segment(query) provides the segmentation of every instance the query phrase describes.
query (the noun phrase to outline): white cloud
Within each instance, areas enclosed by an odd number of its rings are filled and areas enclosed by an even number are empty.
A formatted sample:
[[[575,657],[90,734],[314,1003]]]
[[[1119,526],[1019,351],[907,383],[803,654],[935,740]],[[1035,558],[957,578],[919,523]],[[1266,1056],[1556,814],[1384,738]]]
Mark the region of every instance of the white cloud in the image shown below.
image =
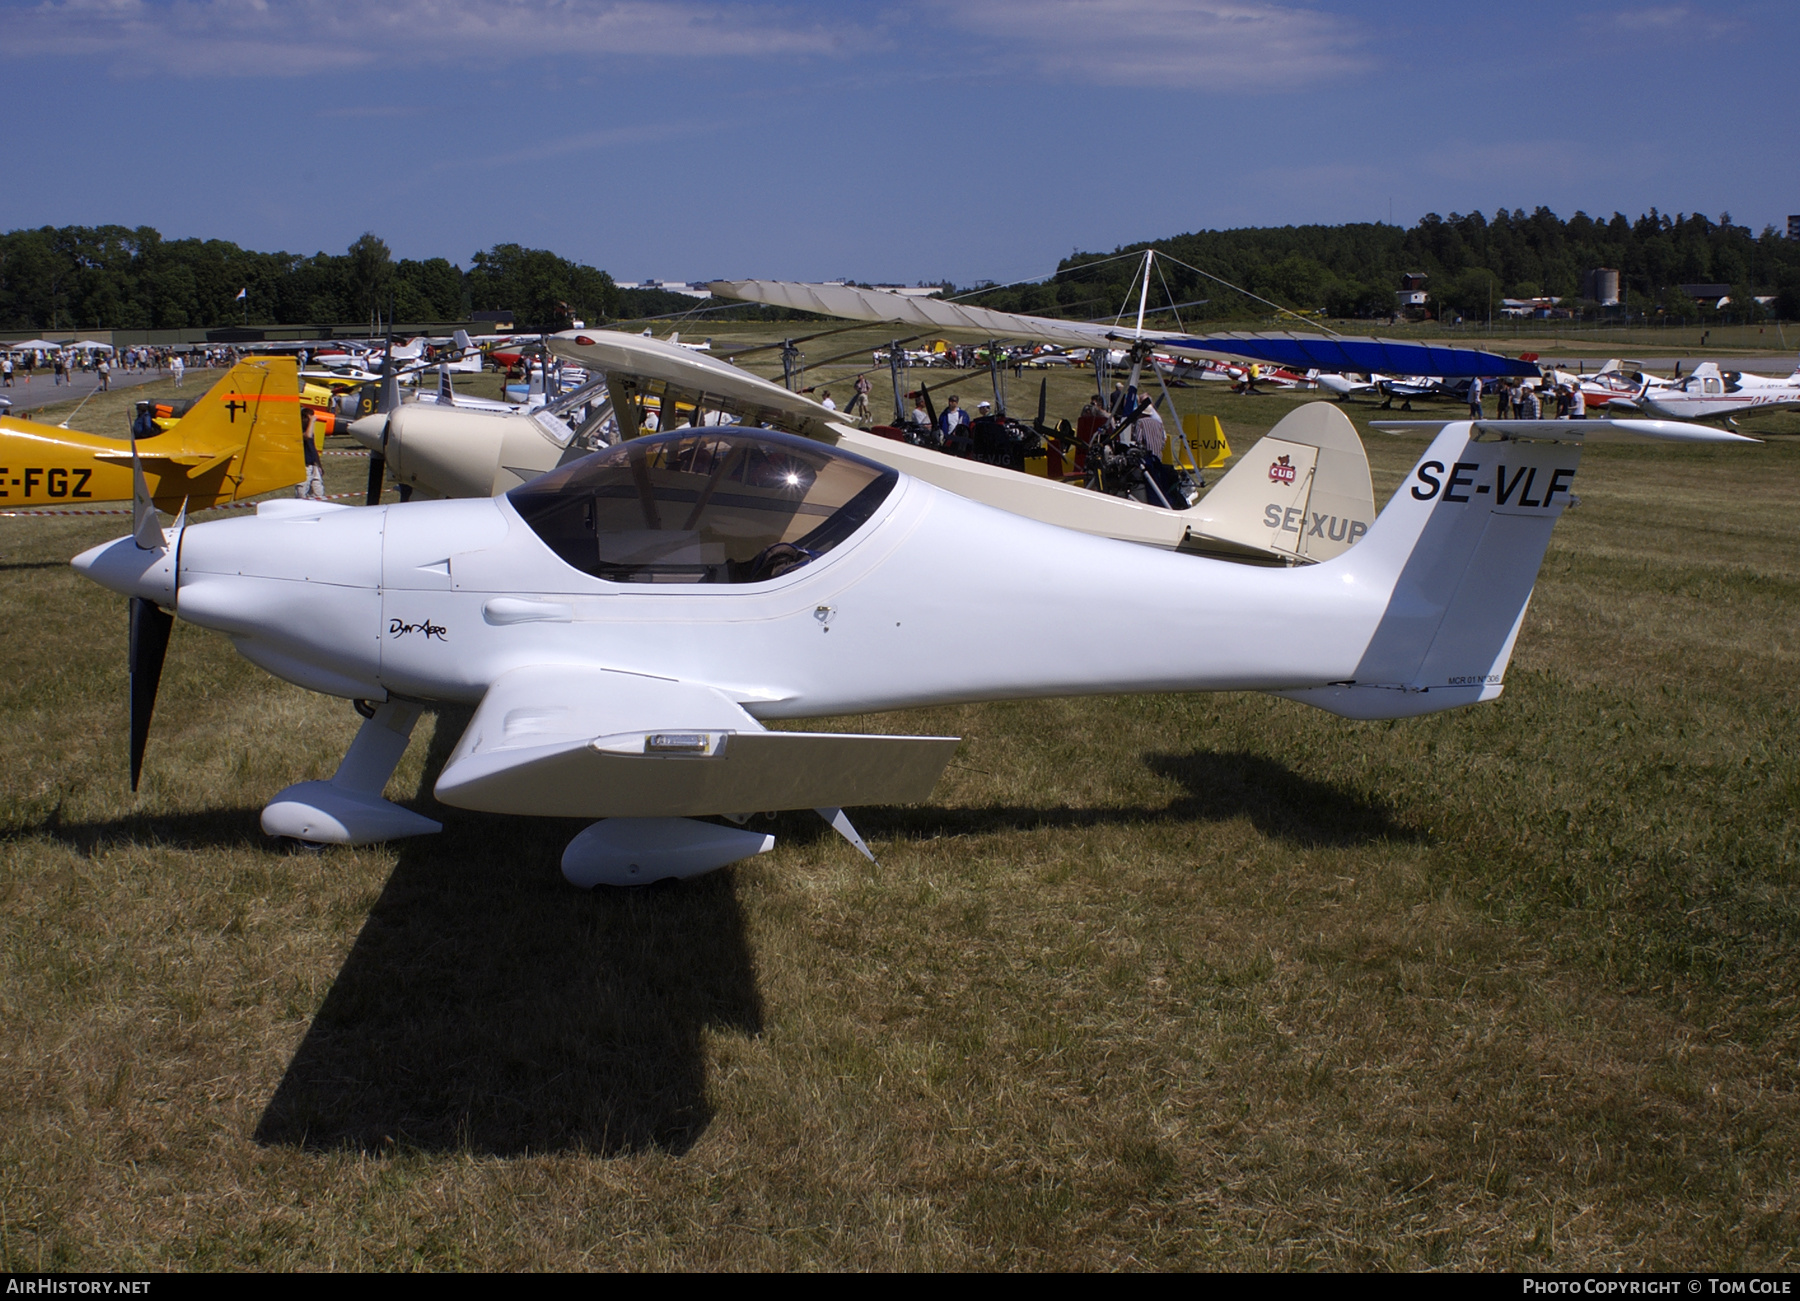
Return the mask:
[[[1078,92],[1081,82],[1228,91],[1305,91],[1368,66],[1361,51],[1362,29],[1343,17],[1314,10],[1242,0],[988,0],[979,4],[944,3],[940,10],[944,22],[1005,43],[1005,61],[1022,59],[1044,75],[1068,79],[1071,91]]]
[[[296,76],[377,66],[470,62],[492,65],[523,60],[618,56],[686,59],[836,56],[861,39],[855,27],[804,19],[780,9],[662,0],[374,0],[357,5],[327,0],[164,0],[47,0],[6,16],[6,50],[11,57],[113,57],[117,71],[160,76]]]

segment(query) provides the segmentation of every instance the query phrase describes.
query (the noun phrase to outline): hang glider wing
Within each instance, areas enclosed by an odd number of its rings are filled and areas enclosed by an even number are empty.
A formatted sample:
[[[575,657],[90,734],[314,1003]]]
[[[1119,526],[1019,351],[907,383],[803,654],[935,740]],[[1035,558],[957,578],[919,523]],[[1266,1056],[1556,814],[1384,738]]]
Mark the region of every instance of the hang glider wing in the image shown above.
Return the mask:
[[[1175,353],[1222,354],[1303,371],[1314,370],[1339,373],[1427,375],[1444,378],[1538,376],[1539,368],[1533,363],[1473,349],[1369,337],[1333,337],[1282,332],[1262,333],[1231,332],[1201,337],[1158,336],[1157,348]]]
[[[1377,338],[1352,338],[1286,333],[1225,333],[1204,337],[1010,313],[853,286],[753,280],[714,282],[707,287],[716,295],[851,319],[967,331],[993,338],[1023,338],[1065,346],[1119,348],[1143,340],[1160,351],[1183,356],[1240,358],[1301,369],[1359,373],[1378,372],[1452,377],[1483,376],[1537,376],[1538,368],[1532,363],[1476,350]]]
[[[1072,347],[1118,347],[1108,339],[1116,333],[1112,327],[997,311],[929,298],[907,296],[853,286],[757,280],[713,282],[708,287],[712,294],[848,319],[973,332],[991,338],[1025,338]]]
[[[608,817],[685,817],[778,810],[918,802],[926,799],[959,744],[959,738],[769,732],[738,704],[715,689],[699,684],[581,666],[549,665],[516,669],[493,682],[436,783],[436,796],[446,804],[482,811],[547,816]]]

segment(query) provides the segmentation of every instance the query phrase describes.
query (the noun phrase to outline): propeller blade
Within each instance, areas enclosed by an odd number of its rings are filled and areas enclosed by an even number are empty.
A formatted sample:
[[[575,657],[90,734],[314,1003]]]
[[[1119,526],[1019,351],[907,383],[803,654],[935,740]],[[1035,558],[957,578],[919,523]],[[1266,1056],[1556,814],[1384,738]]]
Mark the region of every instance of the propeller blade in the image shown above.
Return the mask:
[[[174,621],[173,616],[148,599],[133,596],[130,603],[129,643],[130,695],[130,775],[132,792],[137,792],[148,734],[168,642]]]
[[[149,491],[134,436],[131,440],[132,462],[134,479],[133,490],[133,536],[140,550],[157,550],[165,545],[163,532],[158,515]]]
[[[371,506],[377,505],[384,489],[385,477],[385,456],[378,451],[370,454],[366,499],[366,505]]]

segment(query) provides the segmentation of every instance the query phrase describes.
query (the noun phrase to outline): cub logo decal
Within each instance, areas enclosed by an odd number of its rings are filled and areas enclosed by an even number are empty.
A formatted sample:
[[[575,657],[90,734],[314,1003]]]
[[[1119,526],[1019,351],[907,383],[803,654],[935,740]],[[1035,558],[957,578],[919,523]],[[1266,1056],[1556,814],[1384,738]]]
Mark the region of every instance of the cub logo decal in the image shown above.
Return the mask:
[[[1297,473],[1296,468],[1290,462],[1290,455],[1283,454],[1270,466],[1269,475],[1271,481],[1291,485],[1295,482]]]

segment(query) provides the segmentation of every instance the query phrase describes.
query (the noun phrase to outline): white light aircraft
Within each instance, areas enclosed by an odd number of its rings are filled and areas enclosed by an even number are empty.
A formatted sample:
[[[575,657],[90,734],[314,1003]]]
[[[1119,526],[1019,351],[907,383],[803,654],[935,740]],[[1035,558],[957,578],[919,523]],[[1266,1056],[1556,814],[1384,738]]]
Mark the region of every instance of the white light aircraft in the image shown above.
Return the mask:
[[[423,708],[436,701],[478,706],[434,785],[439,801],[480,812],[598,819],[566,847],[562,871],[575,885],[638,884],[699,874],[772,848],[773,836],[741,829],[751,812],[813,808],[867,855],[844,808],[925,800],[957,747],[956,737],[830,734],[768,729],[778,721],[995,699],[1129,692],[1262,691],[1362,720],[1407,718],[1497,698],[1553,526],[1568,502],[1584,440],[1612,432],[1610,421],[1445,424],[1360,544],[1318,565],[1265,572],[1084,535],[985,506],[836,447],[770,431],[735,427],[678,430],[619,443],[498,497],[359,508],[285,499],[261,504],[255,517],[161,528],[139,471],[134,533],[76,556],[76,569],[131,601],[131,756],[139,766],[173,617],[225,634],[244,657],[291,683],[358,702],[367,719],[332,779],[288,786],[263,809],[265,832],[318,843],[367,843],[442,829],[382,795]],[[1731,441],[1734,435],[1684,425],[1682,437]]]
[[[1702,419],[1711,417],[1740,415],[1750,411],[1800,408],[1800,363],[1786,378],[1773,378],[1739,371],[1721,371],[1715,362],[1702,362],[1684,379],[1644,391],[1641,396],[1642,404],[1657,415],[1671,419]]]

